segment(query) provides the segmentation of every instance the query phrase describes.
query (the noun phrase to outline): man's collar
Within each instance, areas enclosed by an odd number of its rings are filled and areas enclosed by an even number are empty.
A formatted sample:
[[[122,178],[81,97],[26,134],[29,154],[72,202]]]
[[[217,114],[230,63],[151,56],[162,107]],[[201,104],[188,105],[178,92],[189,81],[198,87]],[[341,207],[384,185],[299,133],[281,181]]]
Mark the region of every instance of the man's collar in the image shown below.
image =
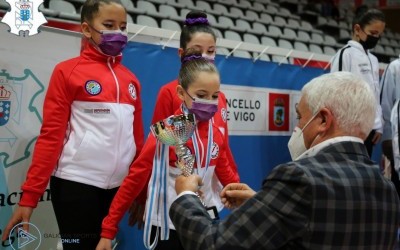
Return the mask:
[[[363,140],[357,137],[349,136],[340,136],[329,139],[328,139],[312,147],[299,156],[296,160],[299,160],[308,157],[314,156],[323,149],[333,144],[341,142],[348,142],[348,141],[352,142],[363,143]]]

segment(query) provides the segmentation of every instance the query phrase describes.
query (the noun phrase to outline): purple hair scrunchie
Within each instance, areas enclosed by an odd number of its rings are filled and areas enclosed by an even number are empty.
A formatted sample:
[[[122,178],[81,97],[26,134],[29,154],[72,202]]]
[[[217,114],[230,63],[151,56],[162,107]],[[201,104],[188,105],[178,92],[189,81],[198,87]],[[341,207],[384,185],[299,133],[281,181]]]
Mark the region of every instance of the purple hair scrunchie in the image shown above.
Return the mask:
[[[182,65],[183,64],[190,61],[202,58],[204,58],[200,55],[189,55],[191,56],[184,57],[182,61]]]
[[[200,24],[209,25],[208,19],[203,17],[199,17],[197,18],[187,18],[185,21],[185,25],[189,25]]]

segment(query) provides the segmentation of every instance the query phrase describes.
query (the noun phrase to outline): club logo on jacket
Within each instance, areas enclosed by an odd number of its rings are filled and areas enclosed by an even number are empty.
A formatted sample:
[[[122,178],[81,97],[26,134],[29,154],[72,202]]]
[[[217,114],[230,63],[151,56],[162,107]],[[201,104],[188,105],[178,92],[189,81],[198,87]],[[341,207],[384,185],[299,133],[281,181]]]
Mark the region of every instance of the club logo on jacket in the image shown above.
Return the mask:
[[[94,96],[99,94],[100,93],[102,89],[101,84],[94,80],[90,80],[85,83],[85,89],[89,94]]]
[[[221,111],[221,116],[223,121],[226,122],[227,120],[227,109],[226,108],[222,108]]]
[[[359,69],[361,74],[369,74],[371,71],[371,64],[369,63],[362,63],[358,64]]]
[[[219,153],[219,147],[217,143],[213,142],[211,149],[211,157],[212,159],[216,159],[218,157]]]
[[[135,101],[137,97],[136,91],[136,89],[134,85],[134,84],[130,83],[128,87],[129,92],[131,96]]]

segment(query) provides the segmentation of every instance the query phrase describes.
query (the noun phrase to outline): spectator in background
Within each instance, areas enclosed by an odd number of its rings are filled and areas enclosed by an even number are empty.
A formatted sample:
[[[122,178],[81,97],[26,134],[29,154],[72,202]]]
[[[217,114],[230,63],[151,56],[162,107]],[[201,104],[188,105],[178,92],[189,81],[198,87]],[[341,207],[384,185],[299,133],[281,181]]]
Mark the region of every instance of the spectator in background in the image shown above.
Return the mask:
[[[399,127],[398,128],[399,120],[399,106],[394,107],[396,101],[400,99],[400,57],[390,63],[386,68],[383,74],[381,81],[382,92],[381,95],[381,103],[384,123],[382,139],[382,153],[389,159],[391,167],[391,179],[395,185],[399,195],[400,195],[400,182],[398,172],[400,169],[399,143],[400,143],[398,135]],[[393,129],[391,129],[396,127],[397,135],[392,133]]]
[[[339,20],[340,18],[340,14],[337,5],[334,0],[323,0],[321,4],[321,12],[322,16],[335,19],[335,20]]]
[[[308,0],[306,5],[303,7],[303,11],[310,11],[315,13],[318,14],[320,13],[320,10],[318,6],[319,6],[319,1],[317,0]]]
[[[337,1],[332,0],[332,6],[333,4],[331,15],[333,19],[337,20],[337,21],[341,19],[340,13]]]
[[[323,0],[321,4],[321,15],[324,17],[331,17],[332,9],[333,5],[331,0]]]
[[[331,72],[342,71],[348,71],[362,77],[368,85],[374,92],[375,96],[375,102],[377,107],[375,117],[375,122],[372,131],[366,139],[365,142],[369,155],[371,156],[373,151],[373,146],[378,143],[381,137],[383,129],[382,118],[382,112],[379,99],[380,94],[379,75],[379,64],[378,60],[369,50],[374,48],[378,42],[385,28],[385,17],[383,13],[376,9],[369,9],[365,6],[361,6],[356,12],[353,22],[353,30],[352,39],[341,49],[336,53],[331,62]]]

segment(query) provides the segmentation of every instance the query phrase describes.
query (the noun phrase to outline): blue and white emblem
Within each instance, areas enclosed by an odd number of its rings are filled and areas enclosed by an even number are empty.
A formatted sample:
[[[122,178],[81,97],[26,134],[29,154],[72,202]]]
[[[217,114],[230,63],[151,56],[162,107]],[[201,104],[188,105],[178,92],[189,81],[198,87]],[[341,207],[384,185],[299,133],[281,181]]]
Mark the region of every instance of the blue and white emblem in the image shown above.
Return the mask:
[[[32,10],[32,3],[30,2],[19,2],[17,3],[20,7],[20,12],[19,19],[24,22],[26,22],[30,20],[32,20],[32,14],[31,16]],[[19,25],[17,22],[16,23],[16,25]],[[28,24],[31,26],[32,26],[32,24]],[[17,27],[18,29],[18,26]]]
[[[11,93],[11,91],[7,90],[2,84],[0,87],[0,126],[6,125],[10,118],[11,103],[10,99]]]
[[[135,101],[137,97],[136,89],[134,85],[135,84],[130,83],[128,87],[129,92],[131,96]]]
[[[34,35],[38,33],[38,29],[42,24],[47,23],[47,21],[42,13],[38,9],[38,8],[44,0],[35,0],[35,2],[26,0],[19,1],[17,0],[5,0],[11,5],[11,11],[6,13],[5,17],[0,21],[10,26],[10,32],[16,35],[29,36]]]
[[[211,157],[212,159],[216,159],[218,157],[219,153],[219,147],[217,143],[213,142],[211,149]]]
[[[100,93],[102,89],[101,85],[97,81],[91,80],[90,80],[85,83],[85,89],[89,94],[94,96],[99,94]]]
[[[227,109],[226,108],[222,108],[221,111],[221,115],[223,122],[225,122],[226,124],[228,114],[227,113]]]

